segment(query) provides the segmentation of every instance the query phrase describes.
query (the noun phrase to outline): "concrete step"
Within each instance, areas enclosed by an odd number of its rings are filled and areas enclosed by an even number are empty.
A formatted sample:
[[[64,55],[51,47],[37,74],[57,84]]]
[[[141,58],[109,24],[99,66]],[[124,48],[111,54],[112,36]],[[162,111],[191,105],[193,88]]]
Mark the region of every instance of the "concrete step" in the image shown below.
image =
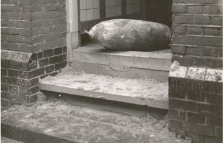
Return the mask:
[[[86,46],[78,48],[73,51],[73,61],[70,65],[72,66],[75,71],[83,71],[87,73],[102,75],[119,76],[125,78],[142,78],[146,77],[160,81],[167,81],[169,69],[171,64],[171,59],[172,55],[170,50],[162,50],[149,52],[129,51],[110,51],[105,49],[101,46],[97,44],[91,44]]]
[[[161,82],[146,78],[140,79],[130,79],[106,76],[74,72],[72,68],[67,67],[60,73],[54,77],[50,76],[45,78],[40,81],[40,89],[45,92],[48,96],[54,95],[54,97],[66,98],[69,103],[72,99],[75,102],[79,101],[84,105],[86,105],[86,102],[91,105],[94,101],[99,107],[99,103],[104,104],[108,101],[107,104],[112,107],[113,106],[112,111],[120,113],[121,109],[113,109],[118,107],[117,103],[119,103],[127,106],[138,106],[138,108],[143,107],[147,107],[168,110],[168,82]],[[102,105],[102,109],[108,108],[108,106]],[[122,112],[126,113],[126,109]],[[111,101],[112,103],[108,102]]]
[[[2,136],[12,139],[28,143],[155,143],[190,143],[170,135],[172,134],[168,132],[167,120],[166,116],[148,115],[144,118],[129,117],[125,115],[103,111],[102,111],[74,106],[60,101],[56,102],[44,101],[45,102],[40,101],[29,107],[21,105],[14,106],[6,110],[1,113],[2,120],[1,121]]]
[[[10,139],[3,137],[1,137],[1,143],[24,143],[22,142]]]

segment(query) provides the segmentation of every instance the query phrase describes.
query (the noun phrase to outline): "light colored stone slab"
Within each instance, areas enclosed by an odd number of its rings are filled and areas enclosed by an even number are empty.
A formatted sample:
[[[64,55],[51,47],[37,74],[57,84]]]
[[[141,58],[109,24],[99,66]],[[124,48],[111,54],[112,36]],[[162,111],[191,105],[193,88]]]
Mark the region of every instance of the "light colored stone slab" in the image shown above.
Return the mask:
[[[206,70],[207,69],[203,68],[189,67],[187,73],[186,77],[192,79],[200,80],[204,80],[206,72]]]
[[[210,81],[212,81],[223,82],[223,70],[211,69],[207,69],[205,80]]]
[[[73,61],[76,62],[82,62],[107,65],[115,68],[118,67],[123,67],[120,69],[135,67],[135,68],[148,69],[156,70],[169,71],[169,70],[171,63],[171,59],[172,55],[170,51],[171,50],[163,50],[151,52],[147,52],[129,51],[109,51],[105,50],[102,46],[95,44],[90,44],[90,45],[83,47],[81,47],[73,51]]]
[[[168,109],[168,83],[162,83],[149,79],[132,79],[116,78],[105,76],[89,74],[77,73],[69,71],[70,72],[61,72],[58,76],[54,77],[48,77],[40,81],[40,89],[43,90],[55,92],[81,96],[93,98],[101,98],[107,100],[122,102],[139,105],[145,105],[151,107],[159,108],[164,109]]]
[[[188,67],[180,66],[180,63],[176,61],[174,61],[171,66],[170,68],[169,77],[173,77],[184,78],[186,76],[187,68]]]

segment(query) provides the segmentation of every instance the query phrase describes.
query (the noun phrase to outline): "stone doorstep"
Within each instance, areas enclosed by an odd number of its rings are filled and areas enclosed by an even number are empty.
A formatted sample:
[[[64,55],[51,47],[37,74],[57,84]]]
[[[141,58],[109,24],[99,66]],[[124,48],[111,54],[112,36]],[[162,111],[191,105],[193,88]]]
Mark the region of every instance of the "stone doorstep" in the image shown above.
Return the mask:
[[[134,79],[114,78],[106,76],[89,74],[75,74],[71,72],[65,73],[67,72],[61,72],[58,76],[52,77],[48,77],[40,81],[40,90],[54,92],[64,94],[68,94],[72,96],[79,96],[97,99],[109,100],[110,101],[126,103],[135,105],[146,106],[161,109],[168,109],[168,87],[167,83],[160,83],[156,81],[152,81],[148,79]]]
[[[73,51],[73,61],[76,62],[92,63],[97,64],[107,65],[113,67],[114,69],[121,66],[121,67],[132,68],[146,69],[164,71],[169,71],[169,69],[171,65],[171,59],[172,55],[170,51],[171,50],[163,50],[147,52],[131,51],[109,51],[105,49],[101,46],[97,44],[91,44],[86,46],[78,48]]]
[[[157,119],[151,116],[144,118],[137,118],[110,112],[102,111],[95,110],[86,108],[72,106],[63,102],[42,102],[40,103],[29,107],[23,106],[17,106],[13,107],[2,113],[2,136],[8,138],[29,143],[78,143],[88,143],[93,142],[102,143],[125,142],[132,143],[141,142],[139,143],[156,142],[177,143],[176,138],[169,137],[166,133],[167,129],[165,120],[165,116]]]
[[[10,139],[3,137],[1,137],[1,143],[25,143],[23,142],[22,142]]]

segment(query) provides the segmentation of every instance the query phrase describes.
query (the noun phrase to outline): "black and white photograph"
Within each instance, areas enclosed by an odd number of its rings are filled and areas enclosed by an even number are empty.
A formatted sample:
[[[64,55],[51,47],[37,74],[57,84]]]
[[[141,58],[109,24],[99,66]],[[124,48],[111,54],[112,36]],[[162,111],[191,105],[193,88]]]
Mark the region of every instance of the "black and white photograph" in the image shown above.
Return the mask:
[[[223,41],[222,36],[222,4],[223,0],[1,0],[1,6],[1,94],[1,143],[223,143],[222,110],[223,92],[222,45]]]

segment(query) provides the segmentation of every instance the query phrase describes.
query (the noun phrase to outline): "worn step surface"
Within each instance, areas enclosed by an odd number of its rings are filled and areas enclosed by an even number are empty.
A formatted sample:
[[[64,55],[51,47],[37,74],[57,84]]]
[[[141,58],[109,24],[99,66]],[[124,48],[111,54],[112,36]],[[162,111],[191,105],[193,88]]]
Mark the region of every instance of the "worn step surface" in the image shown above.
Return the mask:
[[[10,139],[3,137],[1,137],[1,143],[24,143],[22,142]]]
[[[28,143],[156,143],[189,143],[188,141],[184,141],[176,138],[171,135],[168,131],[167,126],[167,121],[165,116],[156,116],[148,115],[144,118],[137,118],[115,113],[108,112],[73,106],[63,102],[53,102],[46,101],[42,102],[38,102],[33,105],[28,107],[20,105],[12,107],[2,112],[2,136],[16,140],[21,141]]]
[[[170,50],[163,50],[147,52],[131,51],[110,51],[105,49],[101,46],[97,44],[91,44],[86,46],[78,48],[73,51],[73,62],[71,65],[75,71],[83,71],[87,73],[108,75],[111,76],[118,76],[126,78],[141,78],[145,77],[152,78],[159,81],[167,81],[169,69],[171,64],[171,59],[172,55]]]
[[[40,81],[40,89],[46,91],[50,91],[60,93],[64,93],[72,95],[82,96],[90,98],[107,100],[126,103],[145,106],[156,108],[164,109],[168,109],[168,82],[160,82],[150,79],[146,78],[140,79],[129,79],[99,75],[89,74],[74,72],[71,67],[66,67],[63,71],[56,76],[53,77],[49,76],[45,78]]]

